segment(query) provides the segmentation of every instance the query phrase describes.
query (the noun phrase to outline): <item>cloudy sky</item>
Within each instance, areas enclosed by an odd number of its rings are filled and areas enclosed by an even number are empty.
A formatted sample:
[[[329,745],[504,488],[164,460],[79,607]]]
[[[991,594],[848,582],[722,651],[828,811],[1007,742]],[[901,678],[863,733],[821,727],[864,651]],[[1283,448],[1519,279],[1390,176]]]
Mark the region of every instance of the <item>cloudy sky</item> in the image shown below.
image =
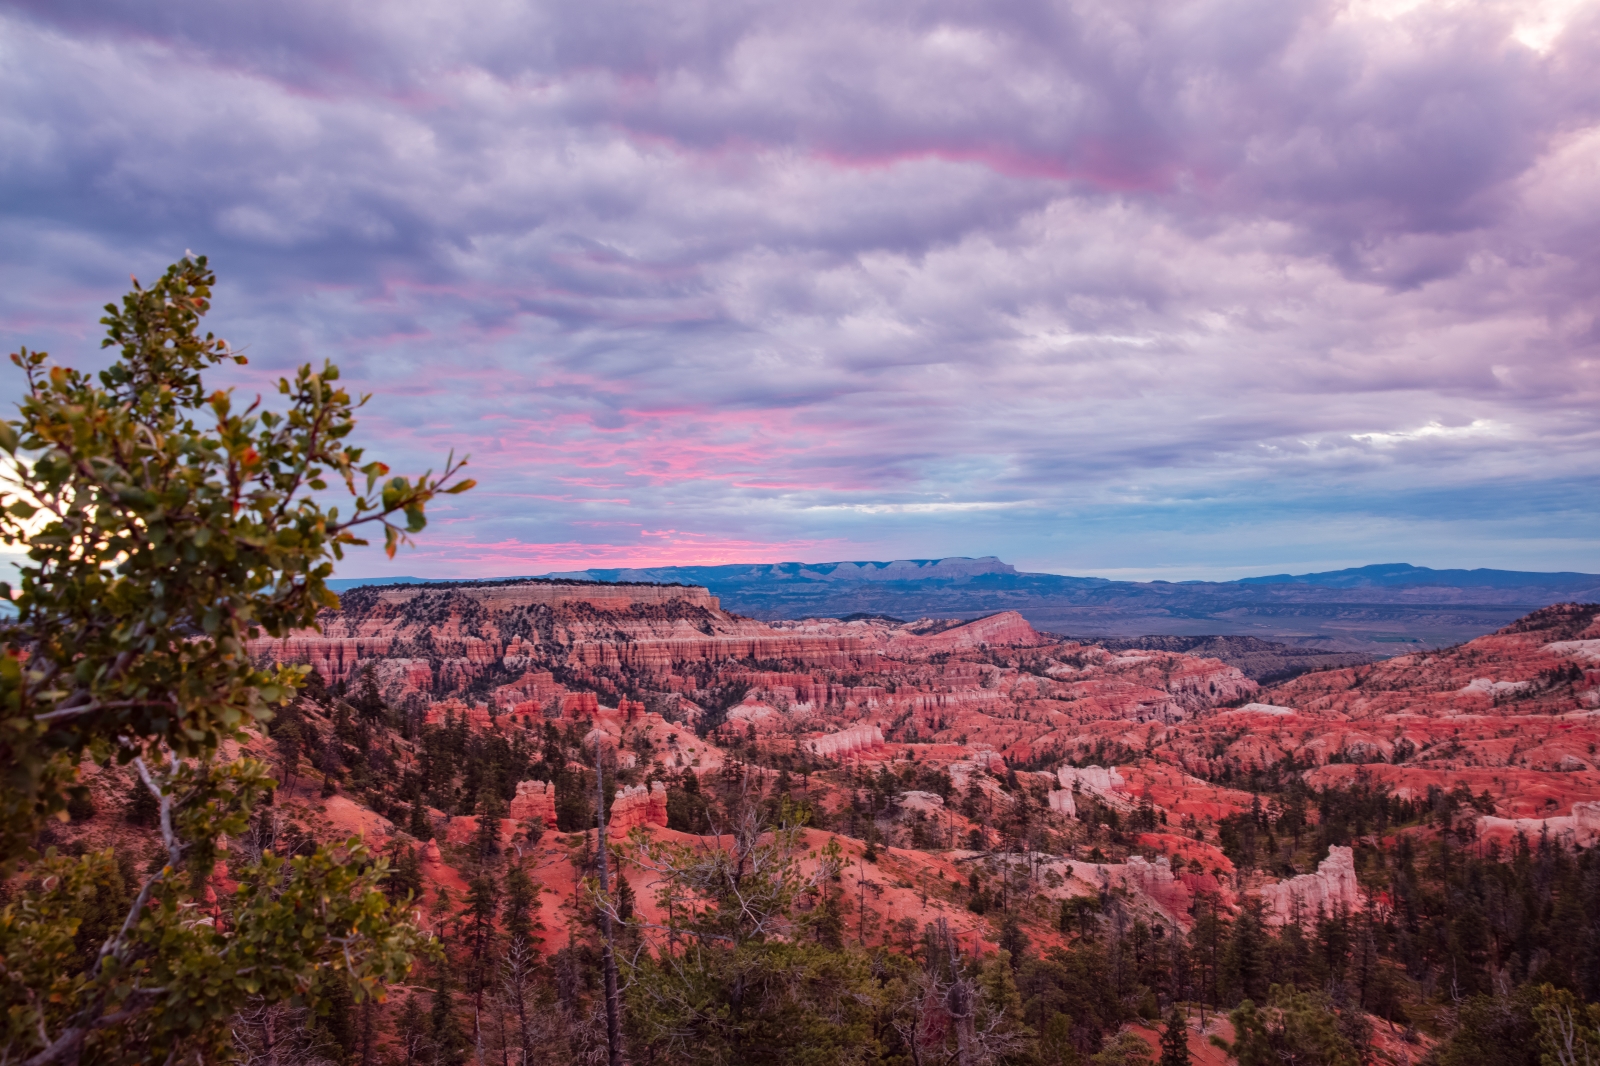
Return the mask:
[[[33,0],[0,7],[0,334],[81,367],[98,362],[98,306],[190,249],[208,254],[222,279],[212,326],[252,357],[231,382],[253,393],[299,362],[332,358],[373,398],[361,428],[374,454],[414,471],[464,450],[482,487],[440,509],[418,549],[395,562],[358,558],[344,574],[488,575],[621,565],[995,554],[1026,569],[1111,576],[1220,577],[1378,562],[1599,571],[1600,1],[1033,0],[759,3],[750,0],[400,1]]]

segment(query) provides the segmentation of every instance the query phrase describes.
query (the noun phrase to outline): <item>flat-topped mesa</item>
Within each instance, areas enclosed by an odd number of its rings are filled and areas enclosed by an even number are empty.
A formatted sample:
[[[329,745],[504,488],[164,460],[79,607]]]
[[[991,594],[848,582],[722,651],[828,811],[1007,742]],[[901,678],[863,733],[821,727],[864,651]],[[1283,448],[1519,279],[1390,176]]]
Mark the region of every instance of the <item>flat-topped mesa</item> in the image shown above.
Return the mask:
[[[1263,916],[1269,924],[1283,925],[1295,920],[1315,919],[1319,914],[1331,917],[1341,911],[1355,911],[1363,905],[1353,859],[1353,850],[1349,847],[1331,846],[1327,857],[1319,864],[1318,871],[1255,889],[1264,902]]]
[[[387,604],[407,604],[427,592],[444,588],[482,603],[504,609],[531,606],[553,607],[572,604],[583,604],[611,610],[639,605],[660,605],[680,601],[686,604],[720,612],[720,601],[703,586],[548,581],[540,579],[477,584],[411,584],[373,587],[376,599]]]

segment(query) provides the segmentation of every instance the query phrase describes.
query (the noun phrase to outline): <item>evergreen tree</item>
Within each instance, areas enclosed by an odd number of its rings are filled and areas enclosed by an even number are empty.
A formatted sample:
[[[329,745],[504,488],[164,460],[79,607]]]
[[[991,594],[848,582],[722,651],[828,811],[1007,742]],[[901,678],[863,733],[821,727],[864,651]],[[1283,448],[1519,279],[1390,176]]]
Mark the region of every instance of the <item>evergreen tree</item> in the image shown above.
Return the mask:
[[[299,766],[300,757],[304,746],[304,736],[303,727],[297,716],[272,724],[271,735],[279,755],[281,780],[285,787],[291,788]]]
[[[1337,1017],[1322,995],[1273,986],[1267,1007],[1258,1009],[1249,998],[1230,1014],[1236,1037],[1231,1043],[1216,1036],[1211,1037],[1211,1043],[1224,1050],[1242,1066],[1276,1066],[1284,1062],[1302,1063],[1306,1066],[1358,1066],[1361,1057],[1340,1031]]]
[[[1073,1023],[1071,1016],[1065,1013],[1054,1013],[1049,1016],[1040,1034],[1039,1047],[1040,1058],[1046,1066],[1077,1066],[1081,1061],[1081,1057],[1072,1039]]]
[[[467,898],[467,941],[471,954],[472,965],[469,972],[468,991],[476,998],[481,996],[494,960],[492,948],[495,935],[495,922],[500,900],[499,886],[489,872],[482,872],[470,882]]]
[[[1267,993],[1266,936],[1261,918],[1259,902],[1251,901],[1244,906],[1235,922],[1221,961],[1220,983],[1227,999],[1233,1003],[1246,998],[1263,1002]]]
[[[320,982],[312,998],[315,1005],[315,1029],[320,1037],[336,1050],[339,1063],[350,1063],[358,1057],[360,1033],[354,1010],[354,1001],[346,983],[337,981]]]
[[[1004,917],[997,945],[1008,954],[1013,970],[1019,969],[1025,963],[1031,942],[1015,912],[1010,912]]]
[[[474,847],[479,864],[486,862],[500,851],[500,838],[501,816],[503,809],[498,797],[488,790],[479,797],[477,823],[474,838]]]
[[[1167,1017],[1160,1044],[1161,1050],[1158,1066],[1191,1066],[1191,1057],[1188,1045],[1187,1026],[1180,1010],[1175,1005]]]
[[[434,829],[423,800],[419,797],[412,805],[407,828],[408,833],[420,842],[426,842],[434,837]]]
[[[468,1043],[460,1024],[447,975],[441,974],[434,989],[430,1013],[429,1040],[431,1055],[431,1066],[461,1066],[465,1062]]]
[[[403,1005],[395,1028],[399,1039],[399,1053],[406,1066],[412,1066],[423,1061],[427,1044],[430,1038],[431,1022],[413,993],[408,995]]]
[[[158,823],[160,812],[160,800],[141,780],[135,779],[130,788],[123,809],[126,820],[131,824],[144,827],[152,827]]]
[[[352,701],[352,705],[363,720],[382,719],[387,714],[388,708],[378,691],[373,669],[369,666],[363,671],[356,695]]]
[[[534,912],[538,905],[537,888],[519,863],[507,869],[504,881],[504,928],[508,938],[514,942],[524,941],[531,935],[535,927]]]
[[[1533,985],[1524,985],[1509,997],[1481,995],[1472,997],[1458,1007],[1455,1031],[1439,1048],[1436,1056],[1441,1066],[1541,1066],[1539,1041],[1540,1027],[1535,1014],[1542,999]]]
[[[339,760],[337,754],[338,739],[330,735],[324,742],[322,752],[318,762],[318,770],[323,774],[323,783],[320,796],[325,799],[337,794],[337,778],[339,771]]]
[[[1101,1050],[1090,1058],[1091,1066],[1150,1066],[1151,1058],[1148,1044],[1136,1033],[1125,1031],[1117,1034],[1105,1044]]]
[[[402,847],[397,844],[394,850],[394,861],[388,878],[385,884],[385,891],[391,900],[398,901],[409,899],[420,900],[424,888],[420,861],[416,849],[412,847]]]

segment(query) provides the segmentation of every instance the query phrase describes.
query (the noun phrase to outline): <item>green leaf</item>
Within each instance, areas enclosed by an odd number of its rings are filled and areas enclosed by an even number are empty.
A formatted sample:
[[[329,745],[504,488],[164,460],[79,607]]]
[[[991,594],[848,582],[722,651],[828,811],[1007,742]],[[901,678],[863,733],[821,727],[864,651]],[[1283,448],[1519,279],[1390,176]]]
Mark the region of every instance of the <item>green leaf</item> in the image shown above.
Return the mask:
[[[332,363],[318,375],[308,366],[280,384],[288,412],[233,408],[230,394],[205,387],[211,367],[238,360],[223,340],[200,330],[215,281],[204,258],[185,258],[105,311],[106,345],[117,358],[92,377],[48,362],[46,355],[21,348],[12,361],[31,373],[15,421],[0,422],[0,449],[35,451],[27,500],[6,499],[7,536],[25,549],[19,582],[0,589],[16,608],[0,658],[0,726],[7,763],[0,777],[0,878],[10,886],[0,922],[7,1046],[25,1059],[38,1050],[38,1035],[103,1004],[133,1005],[135,982],[159,977],[170,989],[161,1006],[97,1036],[96,1061],[220,1061],[229,1055],[227,1022],[252,994],[274,1003],[309,994],[323,974],[337,972],[374,993],[403,975],[426,941],[373,887],[379,874],[359,872],[368,859],[360,848],[322,849],[287,864],[267,854],[253,868],[236,853],[238,890],[219,903],[227,912],[218,924],[194,924],[193,870],[164,868],[129,936],[138,942],[95,974],[78,944],[76,903],[124,880],[108,851],[75,858],[29,854],[43,824],[65,814],[85,755],[103,766],[142,758],[170,805],[173,825],[199,870],[215,858],[218,836],[244,832],[254,806],[275,783],[258,762],[223,760],[246,726],[271,720],[270,708],[294,697],[296,673],[256,669],[247,640],[311,629],[319,609],[339,603],[324,583],[363,523],[380,524],[390,556],[409,531],[423,529],[426,491],[346,443],[356,424]],[[319,497],[362,465],[371,492],[382,483],[382,501],[358,501],[348,520]],[[76,697],[120,706],[47,728],[36,716]],[[23,912],[38,918],[21,941],[8,921]],[[52,519],[42,531],[24,530],[41,507]],[[330,932],[351,936],[349,962]],[[241,977],[242,958],[262,971]],[[12,649],[29,647],[26,668]]]

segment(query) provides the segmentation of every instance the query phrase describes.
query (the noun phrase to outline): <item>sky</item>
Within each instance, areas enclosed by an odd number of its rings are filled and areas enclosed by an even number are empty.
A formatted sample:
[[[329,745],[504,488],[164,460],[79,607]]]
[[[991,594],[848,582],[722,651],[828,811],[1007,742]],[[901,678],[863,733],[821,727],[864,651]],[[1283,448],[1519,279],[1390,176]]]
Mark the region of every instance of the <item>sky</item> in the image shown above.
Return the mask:
[[[1600,1],[1015,0],[900,2],[354,0],[24,0],[0,5],[0,336],[83,368],[100,365],[98,308],[189,250],[208,255],[220,280],[209,325],[251,358],[216,380],[252,396],[301,363],[331,358],[371,399],[357,431],[372,455],[413,474],[465,452],[479,488],[438,504],[414,551],[351,558],[340,575],[488,576],[629,565],[996,555],[1026,570],[1136,578],[1220,578],[1376,563],[1600,572],[1600,434]],[[0,378],[7,404],[21,391],[16,372]]]

